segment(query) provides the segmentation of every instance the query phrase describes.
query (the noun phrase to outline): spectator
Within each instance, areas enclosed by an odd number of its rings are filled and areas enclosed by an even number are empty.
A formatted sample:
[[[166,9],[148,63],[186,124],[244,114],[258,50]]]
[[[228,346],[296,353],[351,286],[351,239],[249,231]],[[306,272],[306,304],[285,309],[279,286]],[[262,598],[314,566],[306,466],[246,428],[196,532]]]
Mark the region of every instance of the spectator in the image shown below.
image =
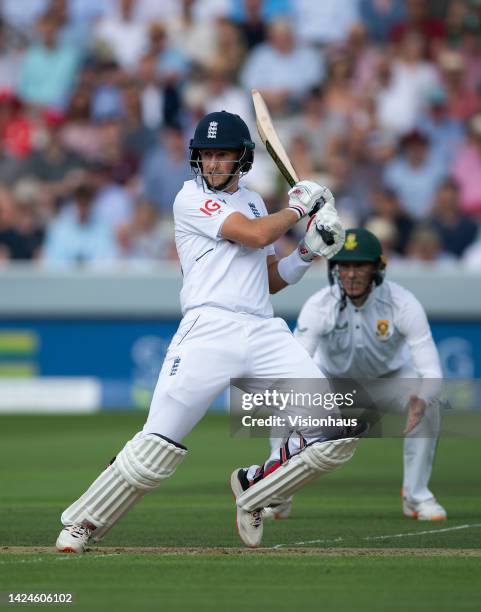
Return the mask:
[[[178,14],[166,20],[169,38],[174,48],[186,55],[189,61],[196,65],[201,66],[212,61],[216,56],[217,46],[218,42],[216,29],[212,27],[212,22],[205,19],[200,19],[195,14],[195,9],[196,3],[192,0],[180,0],[180,10]]]
[[[13,226],[13,233],[14,239],[10,247],[10,255],[12,260],[30,260],[39,258],[41,248],[44,238],[44,220],[41,215],[46,211],[42,211],[41,204],[43,197],[37,190],[32,192],[29,186],[21,180],[16,186],[13,193],[15,201],[15,212]]]
[[[99,19],[108,13],[112,6],[111,0],[69,0],[68,12],[69,18],[72,22],[87,24],[90,28]]]
[[[18,44],[14,44],[9,35],[7,24],[0,18],[0,91],[15,91],[16,89],[19,71],[21,64],[24,50]]]
[[[406,248],[406,254],[411,263],[423,264],[428,263],[434,263],[451,266],[455,264],[456,260],[452,255],[445,253],[442,249],[442,242],[436,231],[428,225],[420,225],[414,229],[411,235]]]
[[[292,8],[290,0],[232,0],[230,18],[239,25],[248,49],[250,50],[257,45],[265,42],[267,33],[266,24],[279,18],[285,17],[289,18],[292,12]]]
[[[13,159],[20,160],[28,156],[32,151],[35,130],[35,126],[25,110],[24,106],[14,93],[8,90],[4,90],[0,92],[0,142],[3,152]]]
[[[458,257],[462,256],[466,248],[475,240],[478,229],[477,224],[471,219],[461,213],[459,201],[459,189],[457,183],[452,179],[448,178],[441,185],[438,191],[432,212],[432,219],[431,224],[438,233],[441,239],[443,250]]]
[[[469,14],[463,24],[460,34],[461,35],[459,49],[463,57],[466,71],[466,85],[469,90],[475,91],[481,81],[481,44],[480,40],[481,30],[481,22],[479,17]]]
[[[114,60],[126,71],[133,71],[136,67],[142,55],[147,51],[148,41],[147,29],[145,24],[134,19],[135,0],[119,0],[118,5],[118,11],[111,15],[106,15],[96,24],[93,36],[97,44],[104,45],[109,49]]]
[[[359,194],[350,181],[352,169],[352,160],[345,155],[338,154],[330,156],[326,167],[327,175],[322,182],[326,184],[332,191],[336,199],[336,207],[341,217],[344,227],[355,227],[359,226],[364,213],[360,204]]]
[[[249,51],[259,44],[265,42],[267,32],[266,27],[266,6],[275,3],[271,2],[264,2],[261,0],[234,0],[232,12],[230,16],[234,22],[238,23],[245,43]],[[276,17],[282,16],[277,13]]]
[[[345,41],[352,26],[359,21],[359,0],[324,0],[320,1],[304,0],[294,0],[293,6],[297,37],[304,43],[319,45],[329,45],[338,44]]]
[[[124,79],[124,74],[117,63],[113,61],[101,61],[98,65],[98,79],[91,98],[92,119],[99,122],[122,118],[124,112],[122,93],[122,87]]]
[[[132,197],[128,190],[123,186],[114,181],[112,177],[112,168],[102,161],[97,161],[92,163],[89,167],[86,179],[91,187],[93,191],[91,198],[91,214],[94,221],[99,222],[108,226],[114,234],[131,221],[133,212],[133,202]],[[75,207],[75,203],[71,203],[66,208],[64,214],[68,214],[72,216],[72,212]]]
[[[160,82],[165,86],[172,87],[176,87],[187,77],[189,70],[189,62],[186,56],[180,49],[176,48],[169,43],[166,28],[162,22],[153,22],[149,28],[149,45],[146,56],[154,56],[156,72]]]
[[[157,214],[154,206],[146,200],[140,200],[135,207],[132,222],[121,230],[120,235],[124,258],[130,261],[139,262],[172,260],[176,258],[175,244],[173,240],[173,224],[166,219],[162,220]]]
[[[352,118],[357,106],[357,99],[354,90],[352,81],[353,73],[353,64],[350,57],[345,51],[332,53],[328,62],[328,71],[326,80],[324,102],[327,114],[348,122]]]
[[[471,118],[468,125],[469,131],[468,137],[464,142],[456,158],[452,167],[452,173],[460,187],[461,210],[466,214],[471,215],[479,215],[481,212],[481,112]]]
[[[350,61],[352,76],[352,81],[351,85],[355,94],[359,97],[365,94],[375,77],[378,63],[382,53],[379,47],[376,47],[368,37],[365,27],[361,24],[355,24],[350,31],[345,46],[345,51]]]
[[[461,40],[466,26],[469,26],[473,16],[468,1],[464,0],[450,0],[448,3],[445,20],[446,43],[448,47],[456,48],[460,46]]]
[[[444,168],[433,154],[426,137],[418,131],[412,131],[401,140],[401,153],[388,163],[385,168],[384,175],[385,184],[396,193],[404,209],[415,219],[426,218],[438,187],[444,175]]]
[[[289,158],[299,174],[299,176],[306,177],[306,179],[315,181],[320,179],[320,169],[315,166],[315,159],[312,154],[309,142],[305,135],[297,134],[291,140],[289,148]]]
[[[65,214],[53,220],[47,229],[47,236],[43,254],[43,258],[46,263],[52,265],[75,265],[92,264],[103,265],[112,263],[118,255],[113,234],[108,224],[104,222],[95,220],[92,211],[94,192],[90,186],[82,185],[74,191],[72,214]]]
[[[62,143],[65,147],[79,156],[88,160],[92,160],[100,156],[101,146],[101,139],[99,130],[96,124],[93,123],[91,117],[91,88],[87,85],[80,85],[73,93],[71,97],[70,102],[65,114],[65,122],[61,132]]]
[[[182,130],[177,126],[166,126],[162,131],[158,144],[144,158],[141,169],[141,178],[143,194],[155,207],[159,214],[172,215],[172,206],[176,195],[183,183],[191,178],[190,165],[186,160],[187,156],[186,145]]]
[[[329,156],[336,151],[339,141],[347,136],[348,124],[345,118],[338,114],[327,112],[325,104],[324,90],[318,86],[311,90],[303,101],[300,113],[287,120],[284,127],[284,135],[287,145],[296,137],[302,137],[307,141],[313,165],[318,170],[324,168]]]
[[[71,20],[69,12],[69,0],[50,0],[48,12],[58,22],[58,33],[57,42],[61,45],[70,46],[79,49],[84,53],[87,49],[90,41],[90,36],[91,24],[87,21]]]
[[[465,121],[476,112],[481,109],[481,104],[479,93],[475,90],[470,89],[468,85],[465,60],[458,51],[447,50],[439,55],[439,63],[442,79],[447,95],[447,103],[449,115],[461,121]]]
[[[165,124],[174,123],[180,121],[181,107],[181,99],[177,88],[173,85],[163,84],[157,73],[156,58],[153,54],[147,54],[140,61],[137,74],[141,108],[142,122],[147,128],[157,130]]]
[[[361,18],[368,31],[369,38],[378,43],[385,43],[390,32],[396,23],[401,22],[405,17],[405,0],[360,0],[360,12]]]
[[[355,196],[356,208],[355,214],[359,220],[363,220],[372,211],[372,192],[381,186],[383,179],[383,173],[386,160],[391,158],[396,146],[391,136],[375,130],[362,130],[359,125],[352,125],[346,144],[350,160],[347,181],[352,192]]]
[[[160,19],[165,19],[173,17],[179,13],[178,0],[162,0],[160,3],[159,0],[135,0],[132,7],[131,13],[133,21],[147,24],[153,21],[157,21]],[[114,0],[113,5],[117,15],[119,12],[119,0]]]
[[[128,188],[133,188],[136,181],[140,162],[140,155],[134,148],[128,149],[124,147],[124,136],[125,122],[113,117],[112,119],[103,121],[99,126],[102,143],[101,153],[99,159],[102,164],[110,169],[110,176],[112,180],[120,185],[124,185]]]
[[[34,24],[47,10],[49,6],[50,0],[17,0],[3,0],[0,7],[2,18],[13,28],[20,31],[27,36],[33,34]]]
[[[392,224],[395,230],[395,241],[392,248],[400,255],[404,255],[409,238],[415,224],[402,208],[395,192],[387,187],[381,187],[373,192],[372,199],[372,214],[366,222],[366,226],[372,218],[382,219]]]
[[[82,168],[83,160],[75,153],[66,148],[62,143],[61,130],[63,123],[63,116],[53,111],[46,111],[43,115],[44,127],[41,139],[43,146],[37,149],[25,160],[23,173],[27,176],[33,177],[40,181],[42,188],[47,190],[51,197],[55,199],[65,197],[66,194],[70,193],[72,176]]]
[[[205,113],[215,112],[221,109],[238,115],[243,118],[250,127],[254,128],[251,106],[251,101],[247,94],[244,90],[233,83],[226,70],[223,62],[219,62],[209,67],[205,75],[205,96],[204,109]]]
[[[224,69],[230,77],[237,80],[241,69],[244,63],[246,50],[241,33],[237,25],[225,18],[219,18],[216,23],[217,37],[218,42],[217,47],[217,52],[214,61],[209,62],[209,65],[221,61]]]
[[[441,88],[436,88],[429,93],[429,105],[426,112],[419,120],[416,128],[428,138],[432,148],[433,155],[437,157],[447,172],[459,150],[460,145],[464,138],[465,131],[462,122],[448,114],[447,97],[445,90]]]
[[[136,167],[137,167],[141,157],[146,154],[148,150],[154,146],[156,142],[156,131],[146,126],[142,120],[142,112],[141,99],[139,93],[138,83],[133,80],[125,83],[123,89],[123,104],[125,111],[125,117],[120,127],[122,132],[122,138],[121,147],[123,151],[134,158]]]
[[[396,251],[395,247],[397,242],[397,232],[394,223],[384,218],[378,217],[372,217],[365,225],[364,227],[375,235],[381,243],[383,256],[388,262],[390,264],[402,261],[402,259]]]
[[[38,180],[41,189],[45,189],[53,200],[61,200],[69,194],[76,176],[83,165],[83,160],[75,153],[67,149],[62,143],[61,130],[63,123],[63,116],[53,111],[46,111],[43,116],[44,120],[43,146],[32,153],[24,163],[23,175],[33,177]]]
[[[60,107],[65,106],[68,95],[71,91],[79,64],[80,56],[75,48],[57,43],[57,37],[59,28],[57,22],[52,16],[47,14],[39,19],[37,24],[40,39],[39,43],[32,44],[27,50],[21,64],[18,88],[18,94],[24,102],[45,107],[50,106]]]
[[[436,71],[432,63],[425,61],[423,54],[423,39],[417,34],[408,34],[396,49],[396,53],[392,61],[385,57],[379,62],[377,77],[378,81],[375,93],[380,126],[387,130],[391,130],[399,134],[404,134],[412,130],[425,106],[429,92],[438,86],[439,82]]]
[[[212,22],[219,18],[224,18],[230,10],[230,0],[194,0],[193,4],[194,18],[199,21],[203,21]]]
[[[15,211],[15,204],[10,191],[5,188],[0,186],[0,263],[6,262],[12,258],[11,255],[13,249],[16,241],[16,236],[13,227]]]
[[[411,33],[415,33],[423,39],[427,41],[429,49],[434,53],[436,48],[442,41],[446,34],[444,25],[442,20],[430,14],[431,4],[428,0],[406,0],[406,17],[393,26],[389,36],[391,41],[397,43],[401,42],[405,37]]]
[[[275,112],[281,112],[287,109],[290,103],[297,102],[314,86],[319,85],[324,75],[322,57],[320,53],[310,48],[297,45],[289,22],[282,20],[278,20],[268,25],[268,42],[256,47],[248,57],[243,69],[241,80],[242,85],[249,90],[253,88],[259,89],[263,94],[269,107]]]

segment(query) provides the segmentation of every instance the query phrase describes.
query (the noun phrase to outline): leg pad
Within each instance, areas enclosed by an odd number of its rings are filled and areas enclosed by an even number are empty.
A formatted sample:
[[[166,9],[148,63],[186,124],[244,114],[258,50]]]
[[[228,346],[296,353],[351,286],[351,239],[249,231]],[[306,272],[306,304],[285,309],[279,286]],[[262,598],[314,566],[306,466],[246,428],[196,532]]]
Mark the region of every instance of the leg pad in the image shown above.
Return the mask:
[[[64,525],[81,523],[94,528],[93,535],[94,540],[101,539],[105,534],[145,493],[156,488],[164,480],[171,476],[188,451],[154,434],[149,434],[141,438],[129,441],[116,457],[115,461],[102,472],[83,495],[63,512],[61,520]]]
[[[315,442],[306,447],[264,478],[252,485],[237,498],[237,505],[248,512],[279,502],[292,495],[307,484],[323,474],[328,473],[340,467],[352,457],[359,439],[355,438],[344,438],[344,439],[322,442]]]

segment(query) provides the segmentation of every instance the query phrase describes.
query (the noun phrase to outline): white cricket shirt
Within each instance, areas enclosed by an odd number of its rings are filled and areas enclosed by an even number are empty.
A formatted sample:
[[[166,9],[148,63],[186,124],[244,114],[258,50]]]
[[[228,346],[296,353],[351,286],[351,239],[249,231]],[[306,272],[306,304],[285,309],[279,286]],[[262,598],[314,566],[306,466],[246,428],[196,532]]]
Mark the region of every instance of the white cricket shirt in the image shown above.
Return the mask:
[[[267,215],[265,204],[258,194],[242,186],[234,193],[208,191],[203,189],[201,181],[191,180],[185,182],[174,202],[175,241],[183,272],[183,286],[180,296],[182,313],[201,306],[213,306],[236,312],[241,312],[272,318],[273,312],[269,294],[268,275],[266,257],[275,253],[272,245],[259,249],[251,248],[223,239],[220,234],[222,225],[227,217],[234,212],[239,212],[251,219]]]
[[[348,298],[343,305],[339,286],[324,288],[309,298],[302,309],[298,319],[295,336],[313,357],[316,363],[329,377],[374,378],[391,375],[408,365],[412,365],[420,378],[437,379],[442,377],[439,357],[424,309],[412,293],[393,282],[385,281],[379,286],[374,288],[363,306],[357,307]]]

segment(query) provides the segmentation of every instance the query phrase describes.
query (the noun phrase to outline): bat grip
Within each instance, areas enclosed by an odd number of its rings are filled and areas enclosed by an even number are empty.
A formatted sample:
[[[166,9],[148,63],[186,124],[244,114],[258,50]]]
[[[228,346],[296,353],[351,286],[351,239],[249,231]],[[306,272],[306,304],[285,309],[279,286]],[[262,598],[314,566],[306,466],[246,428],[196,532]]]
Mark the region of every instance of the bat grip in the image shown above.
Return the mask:
[[[334,244],[334,237],[332,232],[328,230],[321,226],[321,228],[317,228],[323,240],[326,245],[330,246]],[[310,217],[314,216],[318,211],[324,204],[325,202],[324,198],[320,198],[316,205],[309,214]]]

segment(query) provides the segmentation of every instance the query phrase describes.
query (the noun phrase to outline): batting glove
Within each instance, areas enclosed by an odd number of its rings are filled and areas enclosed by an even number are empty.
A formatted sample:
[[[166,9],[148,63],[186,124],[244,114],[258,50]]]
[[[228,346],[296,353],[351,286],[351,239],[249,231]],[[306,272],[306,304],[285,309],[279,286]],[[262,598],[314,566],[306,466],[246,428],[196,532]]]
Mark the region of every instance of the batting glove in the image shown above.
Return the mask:
[[[338,253],[341,249],[345,240],[345,231],[332,202],[328,202],[310,219],[304,239],[298,244],[298,251],[301,258],[306,262],[311,261],[317,256],[323,256],[329,259]],[[331,245],[326,244],[321,234],[321,230],[328,231],[333,240]]]
[[[299,182],[288,192],[289,198],[289,207],[297,212],[300,219],[307,215],[314,212],[326,202],[331,202],[334,206],[334,197],[329,189],[309,180],[304,180]]]

